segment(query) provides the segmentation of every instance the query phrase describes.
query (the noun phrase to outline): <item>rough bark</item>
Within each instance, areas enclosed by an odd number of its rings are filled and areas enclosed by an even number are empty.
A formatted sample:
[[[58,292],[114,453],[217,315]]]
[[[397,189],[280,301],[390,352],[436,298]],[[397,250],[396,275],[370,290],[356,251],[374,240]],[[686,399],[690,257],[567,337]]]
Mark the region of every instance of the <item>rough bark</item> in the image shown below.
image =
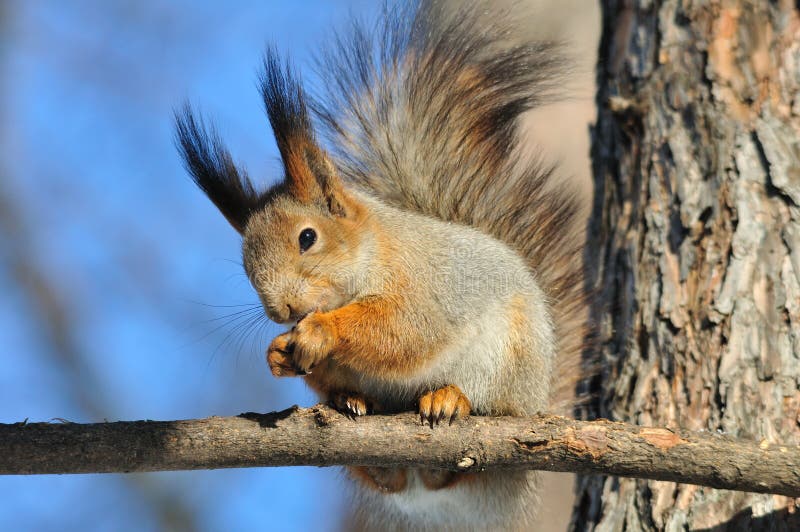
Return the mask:
[[[604,373],[600,380],[600,415],[637,424],[687,428],[792,445],[800,443],[799,395],[800,369],[800,88],[800,19],[795,1],[604,0],[598,75],[598,121],[592,136],[596,196],[592,223],[599,305],[594,309]],[[672,483],[595,477],[582,479],[573,525],[577,529],[621,530],[785,529],[800,525],[794,501],[784,497],[727,492]]]
[[[105,473],[289,465],[361,465],[441,468],[464,472],[516,468],[610,474],[662,480],[676,480],[720,487],[800,497],[800,448],[734,439],[716,434],[641,427],[607,421],[583,422],[556,416],[539,416],[531,418],[473,417],[450,426],[428,427],[420,424],[417,415],[373,416],[351,419],[321,404],[310,409],[292,408],[272,414],[243,414],[237,417],[176,421],[145,421],[87,424],[60,423],[0,424],[0,474]]]

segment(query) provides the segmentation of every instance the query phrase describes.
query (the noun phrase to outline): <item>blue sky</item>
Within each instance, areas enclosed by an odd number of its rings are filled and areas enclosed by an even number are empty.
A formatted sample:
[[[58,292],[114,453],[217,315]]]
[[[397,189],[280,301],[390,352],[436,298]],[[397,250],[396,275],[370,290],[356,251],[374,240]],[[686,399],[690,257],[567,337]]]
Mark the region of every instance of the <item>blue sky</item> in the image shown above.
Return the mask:
[[[172,110],[188,99],[215,121],[235,157],[265,184],[278,177],[277,153],[254,86],[264,45],[274,43],[290,54],[311,83],[310,54],[352,15],[374,16],[375,1],[236,2],[180,1],[70,1],[5,2],[0,13],[0,311],[0,422],[43,421],[57,418],[85,422],[106,419],[178,419],[281,409],[293,404],[310,405],[316,401],[300,381],[272,379],[264,363],[263,350],[279,329],[270,324],[256,327],[228,315],[258,301],[240,268],[240,239],[189,180],[181,166],[172,139]],[[128,475],[0,477],[0,530],[159,530],[173,525],[204,530],[333,530],[340,521],[344,483],[339,472],[308,467]]]

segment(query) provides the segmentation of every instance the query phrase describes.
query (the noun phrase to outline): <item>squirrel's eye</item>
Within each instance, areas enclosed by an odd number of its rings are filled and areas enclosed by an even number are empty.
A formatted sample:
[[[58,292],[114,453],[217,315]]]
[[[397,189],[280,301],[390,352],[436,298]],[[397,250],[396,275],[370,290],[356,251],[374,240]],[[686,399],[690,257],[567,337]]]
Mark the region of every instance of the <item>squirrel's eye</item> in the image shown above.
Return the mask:
[[[312,245],[316,242],[317,236],[316,232],[311,228],[307,228],[302,230],[299,236],[299,242],[300,252],[302,253],[309,249]]]

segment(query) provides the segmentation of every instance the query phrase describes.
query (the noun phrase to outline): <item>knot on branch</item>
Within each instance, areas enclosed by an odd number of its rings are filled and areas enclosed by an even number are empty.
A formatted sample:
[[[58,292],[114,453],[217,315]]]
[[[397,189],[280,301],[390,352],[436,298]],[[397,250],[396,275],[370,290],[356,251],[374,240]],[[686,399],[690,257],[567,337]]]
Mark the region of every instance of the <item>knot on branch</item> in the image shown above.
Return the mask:
[[[457,465],[459,469],[464,470],[468,470],[476,465],[476,461],[473,457],[469,456],[465,456],[459,461]]]
[[[337,411],[323,404],[315,405],[311,410],[315,422],[318,427],[325,427],[331,424],[336,416],[340,415]]]

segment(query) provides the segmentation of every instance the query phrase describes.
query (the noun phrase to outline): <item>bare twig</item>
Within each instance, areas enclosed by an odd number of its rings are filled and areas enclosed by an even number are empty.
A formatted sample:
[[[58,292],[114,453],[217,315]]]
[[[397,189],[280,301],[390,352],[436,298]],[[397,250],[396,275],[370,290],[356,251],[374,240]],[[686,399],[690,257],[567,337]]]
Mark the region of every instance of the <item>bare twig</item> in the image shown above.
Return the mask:
[[[348,418],[325,406],[319,405],[309,409],[292,408],[272,414],[243,414],[237,417],[176,421],[147,421],[83,424],[24,423],[0,425],[0,474],[95,473],[299,465],[362,465],[440,468],[466,472],[520,468],[614,475],[697,484],[711,487],[800,497],[800,447],[749,441],[716,434],[641,427],[603,420],[585,422],[554,416],[537,416],[532,418],[474,417],[451,426],[425,427],[411,414]]]

